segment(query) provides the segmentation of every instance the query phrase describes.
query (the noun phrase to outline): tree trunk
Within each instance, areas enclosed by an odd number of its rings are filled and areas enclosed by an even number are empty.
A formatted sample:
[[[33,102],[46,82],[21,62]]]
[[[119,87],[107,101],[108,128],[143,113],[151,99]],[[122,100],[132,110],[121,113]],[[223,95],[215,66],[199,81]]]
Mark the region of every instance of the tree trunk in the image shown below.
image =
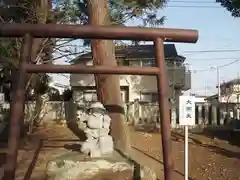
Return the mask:
[[[36,19],[38,24],[45,24],[47,23],[47,19],[51,5],[50,0],[40,0],[38,5],[36,8]],[[33,40],[32,51],[32,57],[31,59],[33,62],[37,62],[37,59],[40,53],[40,49],[42,45],[44,39],[40,38],[36,38]],[[32,123],[34,127],[39,123],[39,119],[42,107],[42,101],[41,94],[37,94],[36,100],[34,117],[32,121],[33,121]],[[31,81],[31,78],[29,78],[29,81]]]
[[[37,5],[35,12],[36,10],[36,18],[37,24],[46,24],[48,15],[49,13],[50,7],[51,9],[50,2],[52,1],[48,0],[41,0],[37,3],[39,3],[38,6]],[[32,51],[32,60],[35,62],[38,55],[39,55],[39,51],[42,44],[42,41],[45,39],[39,38],[35,38],[33,42]]]
[[[104,104],[107,109],[112,120],[111,127],[111,134],[113,138],[115,143],[115,147],[123,151],[128,151],[130,142],[129,141],[126,122],[125,120],[123,103],[121,97],[119,77],[116,75],[95,75],[95,81],[97,90],[98,100]],[[93,59],[93,64],[95,65],[118,66],[115,58],[115,49],[113,41],[107,40],[91,40],[92,47]],[[108,10],[108,0],[88,0],[88,7],[90,23],[92,25],[110,25]]]

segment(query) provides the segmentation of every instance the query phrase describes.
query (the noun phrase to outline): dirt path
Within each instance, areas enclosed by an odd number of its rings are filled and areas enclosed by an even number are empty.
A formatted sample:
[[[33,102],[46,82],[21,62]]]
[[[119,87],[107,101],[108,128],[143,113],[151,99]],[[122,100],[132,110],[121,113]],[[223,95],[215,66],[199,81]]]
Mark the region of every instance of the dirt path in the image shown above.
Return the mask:
[[[25,180],[29,179],[34,180],[42,180],[44,177],[44,172],[47,162],[55,157],[59,156],[80,147],[77,144],[79,141],[68,129],[59,125],[50,126],[40,127],[37,132],[36,132],[23,143],[19,154],[18,163],[19,165],[16,174],[16,180]],[[190,179],[195,180],[236,180],[240,179],[240,171],[237,169],[240,165],[239,153],[235,150],[231,152],[231,146],[225,144],[228,148],[222,149],[213,145],[204,146],[200,144],[190,144],[189,151],[189,173]],[[151,167],[155,170],[159,179],[163,179],[162,151],[161,146],[161,138],[159,134],[150,134],[139,132],[131,131],[130,133],[133,147],[131,154],[132,158],[141,164]],[[178,140],[179,141],[173,141],[174,167],[175,168],[174,179],[183,180],[184,164],[184,146],[183,142]]]
[[[18,168],[16,172],[16,180],[41,180],[45,178],[44,172],[47,162],[53,158],[65,153],[69,152],[69,150],[75,143],[80,141],[66,128],[55,124],[54,126],[50,125],[50,126],[39,127],[37,131],[29,137],[25,139],[21,142],[21,146],[19,151],[18,162]]]

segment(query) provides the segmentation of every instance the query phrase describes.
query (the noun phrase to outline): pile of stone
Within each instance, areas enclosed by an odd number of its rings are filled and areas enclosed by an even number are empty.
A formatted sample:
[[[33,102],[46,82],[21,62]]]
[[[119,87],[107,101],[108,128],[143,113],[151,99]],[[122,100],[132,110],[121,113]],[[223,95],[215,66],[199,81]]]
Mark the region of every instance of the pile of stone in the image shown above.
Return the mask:
[[[50,161],[47,165],[46,170],[46,180],[101,180],[105,179],[132,180],[134,175],[134,168],[133,164],[129,162],[114,150],[112,137],[109,135],[111,119],[107,114],[105,107],[101,103],[97,102],[91,105],[88,113],[82,114],[80,119],[78,121],[84,124],[83,129],[87,137],[86,141],[82,143],[81,150],[81,154],[77,153],[77,159],[80,161],[75,161],[64,158],[59,159]],[[140,170],[139,175],[142,180],[156,180],[156,174],[150,169],[146,167],[141,167]],[[72,157],[69,159],[76,159],[76,157]],[[90,155],[91,157],[87,156]]]
[[[70,160],[63,160],[56,162],[57,161],[52,161],[48,163],[46,170],[46,179],[49,180],[93,180],[91,179],[97,180],[108,179],[131,180],[135,178],[133,178],[134,172],[133,174],[134,169],[133,166],[126,162],[110,162],[106,160],[86,161],[79,161],[75,162]],[[156,174],[150,168],[146,167],[141,167],[139,176],[143,180],[156,180]]]
[[[81,151],[82,153],[90,155],[92,157],[99,157],[105,154],[109,154],[113,152],[114,149],[113,144],[113,140],[111,136],[109,134],[110,128],[111,118],[107,115],[105,107],[99,102],[95,102],[97,103],[93,103],[90,107],[88,116],[85,121],[86,125],[84,129],[87,138],[85,142],[82,144]]]

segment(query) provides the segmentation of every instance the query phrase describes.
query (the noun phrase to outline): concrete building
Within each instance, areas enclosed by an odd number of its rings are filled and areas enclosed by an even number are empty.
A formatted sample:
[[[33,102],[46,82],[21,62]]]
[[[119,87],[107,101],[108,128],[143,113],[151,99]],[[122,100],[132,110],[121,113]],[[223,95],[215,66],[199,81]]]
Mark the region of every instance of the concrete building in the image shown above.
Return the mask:
[[[228,114],[231,117],[233,117],[237,119],[240,119],[240,79],[238,78],[231,80],[220,84],[220,96],[219,98],[218,94],[211,96],[205,99],[213,105],[220,107],[224,113],[224,114]]]
[[[169,99],[176,103],[178,102],[178,98],[182,93],[182,91],[185,91],[191,88],[191,74],[184,65],[185,57],[178,55],[174,44],[164,44],[164,51],[166,60],[166,64],[168,72],[169,88]],[[150,76],[123,75],[122,75],[120,77],[121,94],[124,102],[132,102],[137,99],[144,102],[157,102],[157,86],[156,77]],[[153,45],[136,45],[130,46],[116,47],[116,56],[117,62],[119,66],[135,66],[148,67],[155,66],[154,48]],[[74,101],[92,101],[96,100],[95,86],[94,77],[93,75],[86,75],[72,74],[70,77],[70,84],[73,90]],[[78,64],[91,65],[93,64],[91,52],[78,57],[72,61],[72,64]]]
[[[240,79],[238,78],[225,82],[221,83],[220,86],[220,97],[216,94],[208,97],[207,100],[212,102],[213,103],[222,103],[235,104],[239,104],[240,102]]]

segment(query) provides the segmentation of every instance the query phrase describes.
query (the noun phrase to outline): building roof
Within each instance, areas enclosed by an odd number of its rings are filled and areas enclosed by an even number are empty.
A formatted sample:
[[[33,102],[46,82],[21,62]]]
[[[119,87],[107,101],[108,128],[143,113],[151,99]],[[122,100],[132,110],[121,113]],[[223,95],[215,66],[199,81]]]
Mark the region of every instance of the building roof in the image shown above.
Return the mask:
[[[195,95],[195,98],[207,98],[209,96],[199,95]]]
[[[148,58],[155,58],[155,50],[153,45],[131,45],[129,46],[122,46],[116,47],[115,52],[116,57],[119,58],[123,57],[124,58],[129,59]],[[178,55],[177,51],[174,44],[164,44],[164,48],[165,58],[173,59],[173,58],[178,61],[184,61],[185,59],[185,57]],[[92,54],[91,52],[79,56],[71,61],[73,62],[71,63],[75,63],[79,60],[87,60],[92,59]]]
[[[220,87],[228,86],[234,84],[240,84],[240,78],[235,78],[235,79],[225,82],[221,83]]]
[[[218,98],[218,94],[214,94],[214,95],[209,96],[205,98],[205,100],[210,101]]]

